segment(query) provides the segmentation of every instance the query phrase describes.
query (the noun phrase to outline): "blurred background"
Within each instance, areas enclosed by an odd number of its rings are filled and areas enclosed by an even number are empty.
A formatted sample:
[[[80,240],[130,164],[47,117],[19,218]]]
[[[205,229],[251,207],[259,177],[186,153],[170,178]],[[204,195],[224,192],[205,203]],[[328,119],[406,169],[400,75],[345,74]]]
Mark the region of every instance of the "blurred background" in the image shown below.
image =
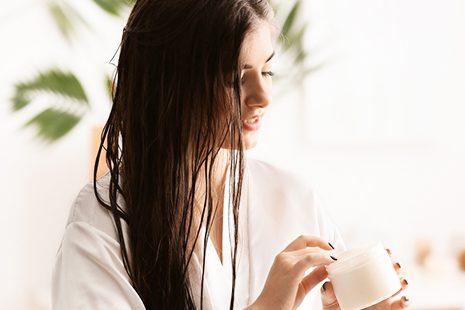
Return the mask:
[[[381,240],[402,264],[410,285],[408,293],[414,309],[465,309],[465,0],[357,0],[347,1],[325,0],[275,0],[276,22],[284,30],[276,45],[274,100],[263,126],[261,143],[249,155],[269,162],[302,175],[314,188],[322,204],[339,227],[350,248]],[[124,0],[15,0],[0,3],[0,206],[2,214],[0,218],[0,309],[50,309],[51,271],[70,207],[77,193],[90,179],[95,149],[95,141],[110,109],[108,85],[118,59],[116,53],[129,8]]]

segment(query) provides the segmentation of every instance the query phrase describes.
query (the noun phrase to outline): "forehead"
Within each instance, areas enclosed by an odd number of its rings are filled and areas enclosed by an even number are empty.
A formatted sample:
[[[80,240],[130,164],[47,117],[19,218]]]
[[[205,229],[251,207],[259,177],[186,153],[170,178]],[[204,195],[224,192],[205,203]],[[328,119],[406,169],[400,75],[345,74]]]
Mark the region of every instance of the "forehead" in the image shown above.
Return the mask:
[[[255,25],[250,32],[246,34],[242,47],[240,55],[240,63],[252,65],[257,64],[262,64],[266,61],[273,51],[272,36],[271,26],[268,22],[260,21]]]

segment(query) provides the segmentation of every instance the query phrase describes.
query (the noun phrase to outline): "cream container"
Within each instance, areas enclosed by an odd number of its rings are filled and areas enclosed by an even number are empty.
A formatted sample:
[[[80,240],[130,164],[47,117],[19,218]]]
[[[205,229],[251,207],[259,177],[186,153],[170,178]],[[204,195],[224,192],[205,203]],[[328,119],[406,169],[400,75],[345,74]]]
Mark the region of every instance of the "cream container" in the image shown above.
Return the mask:
[[[381,244],[377,244],[366,248],[355,249],[344,252],[337,255],[337,261],[327,266],[328,277],[332,283],[339,305],[342,310],[352,310],[365,308],[376,304],[392,296],[401,289],[400,279],[394,268],[389,255]]]

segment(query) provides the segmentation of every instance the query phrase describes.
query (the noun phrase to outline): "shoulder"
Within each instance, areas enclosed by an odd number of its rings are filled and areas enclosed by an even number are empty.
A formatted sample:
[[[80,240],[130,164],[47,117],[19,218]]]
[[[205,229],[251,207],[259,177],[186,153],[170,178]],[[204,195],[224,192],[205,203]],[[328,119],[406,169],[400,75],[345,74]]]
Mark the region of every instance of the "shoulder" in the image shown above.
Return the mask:
[[[92,182],[85,185],[78,193],[71,207],[66,227],[75,226],[71,224],[84,224],[88,227],[104,233],[116,240],[118,240],[114,227],[114,222],[111,213],[97,200],[93,182]],[[97,184],[96,188],[99,195],[105,202],[109,202],[109,193],[110,175],[107,174],[97,180]]]
[[[132,286],[121,255],[121,249],[111,213],[100,204],[95,195],[93,183],[89,183],[80,190],[71,208],[67,225],[60,245],[57,252],[53,269],[52,294],[53,309],[145,309],[142,301]],[[97,181],[97,191],[104,201],[108,201],[108,188],[110,177],[107,175]]]

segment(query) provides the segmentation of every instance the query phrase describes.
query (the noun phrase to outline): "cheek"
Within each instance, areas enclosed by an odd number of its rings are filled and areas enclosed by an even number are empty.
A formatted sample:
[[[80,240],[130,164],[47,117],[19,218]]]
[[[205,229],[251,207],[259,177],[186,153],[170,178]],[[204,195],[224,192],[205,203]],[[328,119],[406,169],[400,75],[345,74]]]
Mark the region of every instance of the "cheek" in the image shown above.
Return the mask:
[[[269,78],[265,83],[266,87],[266,91],[270,96],[272,91],[273,82],[272,78]]]

